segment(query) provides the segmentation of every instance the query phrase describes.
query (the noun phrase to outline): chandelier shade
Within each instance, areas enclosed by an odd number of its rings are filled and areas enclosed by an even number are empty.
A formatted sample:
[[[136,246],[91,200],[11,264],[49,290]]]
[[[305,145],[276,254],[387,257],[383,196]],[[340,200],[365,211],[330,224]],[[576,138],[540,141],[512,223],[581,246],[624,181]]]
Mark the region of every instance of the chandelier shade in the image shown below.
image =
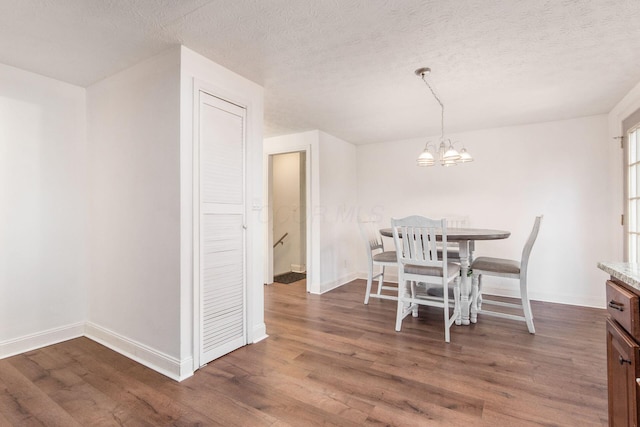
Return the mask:
[[[433,166],[435,163],[435,159],[433,155],[425,148],[425,149],[420,155],[417,160],[418,167],[419,166]]]

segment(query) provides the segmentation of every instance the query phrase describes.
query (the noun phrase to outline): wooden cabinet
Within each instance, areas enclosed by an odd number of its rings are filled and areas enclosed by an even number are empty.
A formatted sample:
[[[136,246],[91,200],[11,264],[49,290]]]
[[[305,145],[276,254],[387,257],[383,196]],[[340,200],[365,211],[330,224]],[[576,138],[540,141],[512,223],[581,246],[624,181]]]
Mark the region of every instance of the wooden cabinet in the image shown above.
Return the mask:
[[[610,318],[607,322],[608,386],[609,402],[609,426],[637,426],[638,413],[637,396],[638,396],[636,379],[638,375],[638,352],[639,348],[635,341]]]
[[[625,288],[623,284],[609,280],[606,284],[607,308],[609,315],[614,319],[636,340],[640,341],[640,313],[639,298],[637,294]]]
[[[640,333],[638,320],[640,316],[640,307],[638,303],[638,292],[621,282],[610,280],[607,284],[607,309],[610,315],[607,321],[607,361],[608,383],[609,426],[637,426],[639,418],[638,414],[640,390],[640,350]]]

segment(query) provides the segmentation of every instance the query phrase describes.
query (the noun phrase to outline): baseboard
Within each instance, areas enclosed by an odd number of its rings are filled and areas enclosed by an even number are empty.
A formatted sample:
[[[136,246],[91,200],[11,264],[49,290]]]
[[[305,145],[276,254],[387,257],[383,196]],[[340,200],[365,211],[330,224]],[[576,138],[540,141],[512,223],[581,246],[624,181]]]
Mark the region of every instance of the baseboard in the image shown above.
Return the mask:
[[[358,273],[354,272],[344,276],[336,280],[321,284],[320,289],[319,295],[330,291],[348,283],[358,278]]]
[[[6,358],[12,356],[72,339],[83,336],[85,331],[85,322],[80,322],[73,324],[59,327],[13,339],[0,342],[0,359]]]
[[[385,272],[385,275],[384,282],[394,283],[398,283],[398,276],[396,272]],[[366,281],[368,276],[368,272],[366,271],[361,271],[357,273],[356,277],[357,279],[361,279]],[[377,274],[378,270],[375,270],[377,271],[373,274]]]
[[[168,377],[177,381],[181,381],[193,375],[193,359],[189,357],[182,360],[170,356],[95,324],[87,321],[85,329],[85,336],[123,355]]]
[[[594,297],[572,294],[549,293],[530,291],[529,296],[531,300],[586,307],[599,308],[606,308],[604,299],[598,297]],[[503,287],[485,284],[483,286],[483,294],[519,298],[519,289],[512,287]],[[397,274],[391,273],[385,273],[385,282],[396,283],[398,282]],[[369,273],[360,271],[357,275],[358,279],[366,280]]]
[[[266,331],[266,325],[264,322],[259,325],[254,327],[252,333],[251,337],[251,341],[252,343],[256,343],[265,339],[269,337]]]
[[[304,265],[291,264],[291,270],[292,272],[301,273],[306,273],[306,266]]]
[[[530,300],[585,307],[598,308],[605,309],[604,299],[599,298],[573,294],[567,294],[535,292],[530,290],[529,295]],[[487,286],[487,284],[483,284],[483,294],[507,297],[519,298],[519,289],[495,286]]]

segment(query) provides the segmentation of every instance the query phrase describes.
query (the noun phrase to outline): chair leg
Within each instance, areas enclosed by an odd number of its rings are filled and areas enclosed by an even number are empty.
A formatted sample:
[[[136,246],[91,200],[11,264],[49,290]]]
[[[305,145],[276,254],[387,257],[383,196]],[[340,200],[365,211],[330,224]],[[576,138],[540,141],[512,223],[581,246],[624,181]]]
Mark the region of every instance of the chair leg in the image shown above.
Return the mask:
[[[526,276],[520,278],[520,287],[521,301],[527,326],[530,333],[535,335],[535,329],[533,321],[533,317],[527,290],[527,285]]]
[[[416,291],[417,283],[413,281],[411,283],[411,298],[414,299],[416,298]],[[413,304],[412,315],[412,317],[418,317],[419,313],[418,312],[418,308],[419,308],[418,304]]]
[[[373,266],[371,262],[369,264],[366,290],[364,302],[365,306],[369,301],[372,284],[373,270]]]
[[[385,267],[383,264],[381,267],[382,269],[378,279],[378,289],[377,294],[380,295],[381,295],[384,277],[385,271]]]
[[[444,318],[445,336],[445,342],[448,343],[450,342],[450,326],[449,319],[450,321],[448,306],[443,309],[444,314]]]
[[[478,279],[477,286],[478,284],[477,293],[477,303],[476,301],[477,311],[480,312],[481,310],[483,298],[482,295],[482,275],[478,275]]]
[[[453,282],[454,286],[454,290],[453,294],[454,298],[454,304],[453,317],[457,323],[460,311],[460,278],[456,277]],[[444,309],[445,342],[448,343],[450,342],[450,330],[452,322],[449,314],[448,303]],[[444,298],[448,301],[448,288],[443,293]]]
[[[473,272],[472,279],[472,294],[471,298],[470,319],[470,323],[477,323],[478,307],[478,294],[479,296],[478,287],[478,281],[479,279],[477,274]]]
[[[397,309],[395,330],[399,332],[401,330],[401,326],[403,318],[404,306],[404,302],[403,300],[405,292],[406,286],[406,281],[404,281],[401,274],[398,281],[398,294]]]
[[[455,279],[454,280],[454,313],[456,316],[456,323],[459,318],[461,320],[460,316],[461,310],[461,278],[459,277]]]

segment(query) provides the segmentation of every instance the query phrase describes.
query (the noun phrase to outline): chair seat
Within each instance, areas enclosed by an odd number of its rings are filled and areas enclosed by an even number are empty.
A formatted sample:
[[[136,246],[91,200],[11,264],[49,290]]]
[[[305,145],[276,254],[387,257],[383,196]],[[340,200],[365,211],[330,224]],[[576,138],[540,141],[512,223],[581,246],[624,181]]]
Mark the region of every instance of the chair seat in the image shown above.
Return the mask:
[[[478,270],[497,273],[516,274],[520,274],[520,262],[515,260],[487,257],[479,257],[474,260],[471,266],[471,270]]]
[[[443,272],[443,267],[435,267],[415,265],[407,264],[404,268],[404,272],[408,274],[413,274],[433,276],[442,276]],[[460,265],[455,263],[449,263],[448,261],[447,266],[448,274],[449,278],[455,277],[460,274]]]
[[[386,268],[397,266],[397,260],[396,251],[384,251],[384,245],[377,221],[372,218],[358,217],[358,223],[360,232],[365,243],[368,263],[367,281],[364,302],[364,304],[368,304],[370,297],[393,300],[397,301],[398,297],[398,288],[395,284],[385,283]],[[377,280],[377,292],[372,293],[371,290],[374,280]],[[378,271],[374,273],[374,265]],[[384,294],[383,291],[389,291]]]
[[[392,263],[397,263],[397,256],[395,251],[386,251],[381,253],[373,255],[373,261],[375,262]]]
[[[478,313],[505,319],[517,320],[526,322],[529,333],[535,334],[535,330],[527,286],[527,272],[530,253],[539,231],[542,216],[537,216],[532,230],[524,246],[520,260],[516,260],[488,257],[478,257],[471,263],[472,275],[472,284],[471,321],[476,322]],[[485,275],[519,280],[520,304],[507,303],[503,301],[495,301],[487,300],[486,303],[510,310],[491,310],[483,309],[482,282]],[[522,310],[523,316],[512,312],[513,307]]]

